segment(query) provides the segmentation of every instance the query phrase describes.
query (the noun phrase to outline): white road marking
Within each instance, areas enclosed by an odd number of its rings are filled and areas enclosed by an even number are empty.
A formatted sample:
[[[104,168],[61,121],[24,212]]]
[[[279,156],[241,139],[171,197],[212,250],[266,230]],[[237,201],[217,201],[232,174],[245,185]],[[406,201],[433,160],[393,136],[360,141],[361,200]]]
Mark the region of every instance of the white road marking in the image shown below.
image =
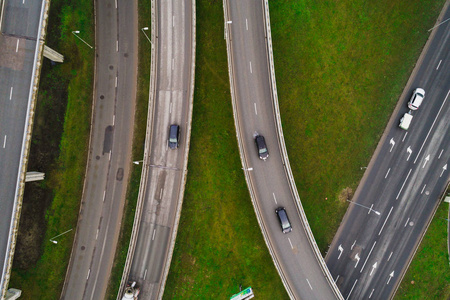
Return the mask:
[[[112,150],[110,150],[109,155],[109,160],[111,160],[111,154]]]
[[[360,259],[359,255],[358,254],[357,252],[355,255],[355,258],[357,261],[354,268],[356,268],[359,263]]]
[[[120,51],[119,50],[119,42],[117,39],[116,44],[116,52]]]
[[[349,299],[350,296],[358,280],[359,279],[356,279],[352,287],[350,292],[347,297],[346,300]]]
[[[429,155],[425,157],[425,161],[422,168],[424,168],[426,164],[429,160],[430,159],[430,155]]]
[[[438,65],[436,69],[437,70],[438,70],[442,61],[443,60],[440,60]]]
[[[273,193],[274,200],[277,205],[277,202],[275,194]]]
[[[7,135],[5,135],[4,138],[3,148],[7,147],[6,146]]]
[[[246,30],[248,30],[248,20],[246,18]]]
[[[390,152],[392,151],[394,146],[395,146],[395,141],[393,139],[392,137],[389,143],[391,143],[389,144],[393,146],[391,147]]]
[[[9,100],[13,99],[12,98],[13,88],[12,86],[10,89],[10,95]]]
[[[256,103],[254,103],[255,113],[257,116],[257,110]]]
[[[438,157],[439,160],[443,152],[443,149],[442,149]]]
[[[356,243],[356,240],[355,240],[351,247],[351,251]]]
[[[339,279],[340,275],[338,275],[335,280],[336,283],[338,279]]]
[[[370,299],[374,291],[374,289],[372,289],[371,294],[370,292],[369,299]]]
[[[426,184],[425,184],[422,189],[421,194],[422,194],[426,186]]]
[[[402,185],[402,186],[396,198],[397,200],[406,182],[409,177],[410,173],[411,173],[412,169],[410,169],[406,178],[403,184]]]
[[[340,253],[338,257],[338,261],[339,260],[341,255],[342,255],[344,249],[343,249],[341,245],[339,245],[338,248],[338,250]]]
[[[118,76],[116,76],[115,81],[115,87],[117,87],[118,83]]]
[[[152,240],[154,240],[156,231],[156,229],[154,229],[152,236]]]
[[[163,189],[162,187],[160,191],[159,199],[162,199]]]
[[[313,289],[308,279],[306,279],[307,282],[311,290],[313,290]]]
[[[365,261],[360,271],[361,274],[371,254],[373,249],[376,244],[376,241],[375,241]]]
[[[145,281],[147,273],[147,271],[149,270],[145,269],[143,280]]]
[[[385,180],[386,179],[389,173],[391,168],[389,168],[385,176]]]
[[[402,143],[404,141],[408,133],[409,132],[405,132],[405,134],[402,140]]]
[[[115,0],[115,7],[117,10],[118,6],[117,0]]]
[[[379,232],[378,235],[380,235],[389,217],[393,208],[393,206],[392,206],[388,214],[388,215],[385,220],[382,226],[382,227]]]
[[[405,223],[404,227],[406,227],[408,223],[410,218],[409,217]]]
[[[409,161],[409,159],[412,153],[412,149],[409,147],[408,146],[407,151],[408,154],[407,161]]]
[[[394,252],[391,252],[387,260],[388,261],[389,261],[393,253]]]
[[[369,209],[368,213],[369,215],[372,210],[374,211],[376,211],[371,208],[373,208],[373,204],[372,204]]]
[[[443,169],[439,177],[442,177],[443,173],[447,170],[447,165],[446,163],[443,167]]]
[[[291,249],[293,249],[293,246],[291,242],[290,238],[288,238],[289,244],[290,242]]]
[[[107,190],[104,190],[103,197],[103,203],[105,201],[106,191]]]
[[[172,112],[172,102],[170,102],[169,109],[169,114],[173,113]]]
[[[98,238],[99,229],[98,228],[96,232],[96,236],[95,240],[99,239]]]
[[[427,140],[430,133],[433,128],[436,121],[447,99],[449,95],[450,91],[450,90],[449,90],[438,112],[433,122],[431,127],[430,128],[428,133],[421,147],[415,160],[414,159],[414,164],[415,164],[421,152],[424,145]]]
[[[17,39],[16,50],[17,53],[18,51],[19,43],[19,39]]]
[[[174,58],[172,58],[172,70],[174,70]]]
[[[91,270],[89,268],[88,273],[86,279],[87,281],[89,279],[90,273]]]
[[[250,72],[252,73],[252,64],[250,60],[249,64],[250,68]]]
[[[114,127],[115,123],[115,115],[113,115],[113,119],[112,124]]]
[[[389,278],[387,282],[388,285],[390,281],[394,275],[394,270],[390,275],[389,273]]]
[[[374,270],[375,270],[377,266],[377,261],[372,267],[372,269],[369,275],[371,276],[372,275]]]

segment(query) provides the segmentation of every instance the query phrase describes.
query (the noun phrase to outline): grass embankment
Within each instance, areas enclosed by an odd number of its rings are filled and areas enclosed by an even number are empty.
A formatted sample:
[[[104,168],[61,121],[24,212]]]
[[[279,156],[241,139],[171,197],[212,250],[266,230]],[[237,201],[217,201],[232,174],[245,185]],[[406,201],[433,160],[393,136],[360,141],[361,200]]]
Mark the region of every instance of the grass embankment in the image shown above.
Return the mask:
[[[345,188],[355,189],[370,159],[402,91],[429,35],[427,30],[432,27],[445,1],[426,0],[400,1],[383,0],[379,1],[348,0],[344,1],[306,1],[270,1],[270,8],[276,73],[282,122],[290,161],[301,199],[314,235],[323,254],[326,250],[336,231],[348,205],[346,192],[340,195]]]
[[[431,224],[397,292],[395,299],[449,299],[450,293],[450,284],[449,259],[447,245],[448,208],[448,203],[441,203]]]
[[[197,1],[197,35],[195,96],[187,183],[177,239],[168,280],[165,290],[164,299],[224,299],[239,291],[239,283],[244,287],[251,286],[255,289],[255,294],[262,299],[288,299],[265,245],[252,206],[241,168],[232,114],[224,35],[222,2],[218,1],[204,1]]]
[[[45,193],[53,194],[53,198],[44,209],[38,210],[45,217],[45,221],[36,226],[42,227],[37,248],[40,256],[36,262],[26,266],[15,260],[10,285],[23,291],[21,299],[55,299],[59,298],[69,259],[72,246],[74,230],[58,238],[58,244],[50,243],[49,239],[67,230],[76,226],[86,164],[90,126],[93,73],[94,51],[73,36],[71,32],[75,28],[81,31],[80,35],[92,45],[94,40],[93,25],[93,3],[89,0],[65,1],[53,0],[50,7],[47,44],[65,56],[65,63],[51,66],[49,62],[45,62],[42,73],[36,119],[36,132],[51,138],[46,140],[32,139],[33,149],[42,153],[50,149],[59,148],[59,158],[46,165],[46,180],[40,184]],[[61,128],[52,128],[47,124],[48,120],[44,117],[49,110],[59,106],[66,107],[62,135],[54,132],[61,132]],[[21,218],[33,218],[36,212],[32,208],[27,214],[23,214]],[[27,240],[26,232],[21,231],[17,239]],[[34,199],[37,205],[45,206],[41,199]],[[63,124],[62,119],[57,119],[54,124]],[[26,243],[22,246],[27,247]]]
[[[137,165],[133,164],[131,171],[130,181],[128,185],[127,197],[118,244],[118,246],[109,284],[106,298],[111,300],[116,299],[127,255],[134,220],[141,175],[142,168],[142,164]],[[132,156],[135,161],[143,160],[147,118],[149,95],[150,67],[151,57],[151,45],[144,35],[140,32],[139,36],[138,55],[138,76],[137,99],[134,131]],[[138,28],[151,27],[151,3],[147,0],[138,0],[138,7],[139,17],[138,24]],[[150,36],[150,29],[146,34]]]

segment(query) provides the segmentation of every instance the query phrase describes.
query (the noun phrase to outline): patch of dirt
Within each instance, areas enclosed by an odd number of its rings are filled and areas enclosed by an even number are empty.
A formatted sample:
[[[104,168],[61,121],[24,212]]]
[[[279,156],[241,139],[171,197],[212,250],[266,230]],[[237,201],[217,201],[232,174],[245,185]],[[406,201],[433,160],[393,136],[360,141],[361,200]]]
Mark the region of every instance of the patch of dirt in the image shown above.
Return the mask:
[[[347,199],[350,200],[352,200],[354,194],[352,189],[348,187],[344,189],[343,189],[339,195],[338,197],[339,201],[345,203]]]

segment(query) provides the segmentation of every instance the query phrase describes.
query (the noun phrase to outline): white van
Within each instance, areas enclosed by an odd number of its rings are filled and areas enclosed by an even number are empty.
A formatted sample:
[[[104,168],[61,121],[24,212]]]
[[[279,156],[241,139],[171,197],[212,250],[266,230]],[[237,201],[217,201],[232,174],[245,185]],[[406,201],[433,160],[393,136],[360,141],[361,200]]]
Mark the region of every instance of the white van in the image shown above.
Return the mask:
[[[413,118],[413,116],[409,113],[411,112],[406,112],[400,120],[400,122],[399,127],[405,130],[408,130],[410,125]]]

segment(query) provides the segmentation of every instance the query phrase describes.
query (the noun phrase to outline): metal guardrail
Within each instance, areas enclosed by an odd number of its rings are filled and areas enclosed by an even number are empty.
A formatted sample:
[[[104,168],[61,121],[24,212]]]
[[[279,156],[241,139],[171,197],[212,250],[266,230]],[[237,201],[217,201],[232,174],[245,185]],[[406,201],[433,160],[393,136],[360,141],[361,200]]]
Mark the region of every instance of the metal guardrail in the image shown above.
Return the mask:
[[[0,298],[4,299],[9,281],[10,273],[12,266],[18,230],[21,209],[25,185],[26,172],[31,141],[35,109],[37,99],[40,73],[42,65],[44,44],[50,0],[42,0],[41,12],[37,37],[36,42],[35,54],[32,72],[27,111],[27,116],[25,124],[20,158],[19,171],[17,180],[14,204],[12,214],[12,225],[9,232],[8,245],[5,257],[4,266],[6,266],[1,276],[0,287]],[[3,1],[1,15],[3,16],[4,5],[5,1]]]
[[[265,22],[266,48],[268,55],[269,76],[271,81],[272,98],[278,135],[277,139],[279,144],[280,151],[282,155],[283,163],[288,182],[291,188],[291,192],[296,201],[296,205],[311,246],[322,269],[323,273],[327,279],[333,291],[338,299],[343,299],[341,294],[330,274],[316,243],[310,228],[299,197],[290,166],[287,153],[285,146],[279,109],[273,58],[273,53],[268,2],[267,0],[262,1]],[[224,0],[223,5],[224,9],[225,31],[225,37],[227,45],[227,51],[229,71],[230,85],[232,102],[234,119],[236,128],[237,138],[243,169],[247,170],[246,161],[246,157],[241,138],[239,122],[236,114],[237,108],[235,94],[235,89],[233,71],[233,57],[231,49],[232,41],[229,33],[227,20],[229,20],[228,11],[228,1]],[[257,202],[252,181],[246,170],[244,173],[255,212],[265,241],[274,263],[290,298],[295,298],[293,292],[290,287],[274,252],[269,236],[262,220],[260,209]]]

